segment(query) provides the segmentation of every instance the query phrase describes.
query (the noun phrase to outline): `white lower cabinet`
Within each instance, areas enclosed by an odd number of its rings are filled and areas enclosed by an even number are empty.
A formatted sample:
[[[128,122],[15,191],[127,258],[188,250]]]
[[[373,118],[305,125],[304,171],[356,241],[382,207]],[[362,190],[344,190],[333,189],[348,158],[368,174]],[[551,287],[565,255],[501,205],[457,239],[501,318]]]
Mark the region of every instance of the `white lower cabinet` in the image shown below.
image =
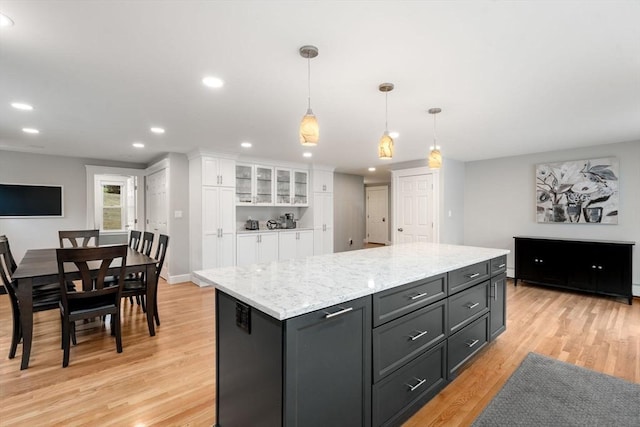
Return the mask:
[[[283,231],[278,233],[279,237],[279,260],[302,258],[313,255],[314,249],[314,239],[313,230],[303,230],[299,231]]]
[[[270,232],[272,233],[250,233],[237,235],[237,242],[236,247],[237,249],[236,258],[238,266],[249,265],[255,263],[278,261],[278,233]]]

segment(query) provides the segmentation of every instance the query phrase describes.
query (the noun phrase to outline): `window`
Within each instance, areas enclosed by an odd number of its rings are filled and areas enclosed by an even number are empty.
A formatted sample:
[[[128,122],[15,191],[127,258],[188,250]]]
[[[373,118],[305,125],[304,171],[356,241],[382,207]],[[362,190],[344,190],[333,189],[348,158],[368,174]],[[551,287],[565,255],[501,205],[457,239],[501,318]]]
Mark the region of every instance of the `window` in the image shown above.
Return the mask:
[[[135,227],[136,217],[136,177],[132,176],[120,176],[96,175],[95,178],[96,189],[95,194],[95,213],[96,215],[95,222],[101,231],[126,231]]]

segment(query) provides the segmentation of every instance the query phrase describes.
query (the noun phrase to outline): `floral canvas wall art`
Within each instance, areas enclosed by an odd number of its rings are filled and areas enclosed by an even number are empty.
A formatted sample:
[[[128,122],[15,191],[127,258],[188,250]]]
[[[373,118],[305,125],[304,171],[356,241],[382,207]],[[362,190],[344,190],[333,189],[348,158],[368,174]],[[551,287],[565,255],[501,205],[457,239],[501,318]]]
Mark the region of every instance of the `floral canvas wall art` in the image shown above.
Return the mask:
[[[538,164],[536,170],[537,221],[543,223],[571,223],[618,224],[618,162],[616,158],[599,158],[601,159],[580,160],[556,163]]]

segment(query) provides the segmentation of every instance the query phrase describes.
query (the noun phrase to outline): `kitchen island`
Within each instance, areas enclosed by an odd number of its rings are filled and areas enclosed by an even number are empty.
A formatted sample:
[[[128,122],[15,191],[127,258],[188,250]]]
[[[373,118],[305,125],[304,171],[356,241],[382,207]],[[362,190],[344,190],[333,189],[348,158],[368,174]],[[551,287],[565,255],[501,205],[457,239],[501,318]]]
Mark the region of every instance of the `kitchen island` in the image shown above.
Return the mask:
[[[342,426],[398,425],[442,389],[479,350],[505,329],[505,275],[507,250],[424,243],[412,243],[240,267],[230,267],[193,272],[201,281],[216,286],[216,322],[217,422],[220,427],[247,426]]]

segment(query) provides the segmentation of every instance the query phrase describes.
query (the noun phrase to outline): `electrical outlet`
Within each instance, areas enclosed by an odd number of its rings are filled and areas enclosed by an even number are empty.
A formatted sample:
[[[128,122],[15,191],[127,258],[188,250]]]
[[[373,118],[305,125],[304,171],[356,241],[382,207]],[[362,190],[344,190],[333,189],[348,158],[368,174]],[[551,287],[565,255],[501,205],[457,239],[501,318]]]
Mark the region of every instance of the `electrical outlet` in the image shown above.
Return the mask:
[[[353,245],[353,239],[349,239],[349,245]]]

